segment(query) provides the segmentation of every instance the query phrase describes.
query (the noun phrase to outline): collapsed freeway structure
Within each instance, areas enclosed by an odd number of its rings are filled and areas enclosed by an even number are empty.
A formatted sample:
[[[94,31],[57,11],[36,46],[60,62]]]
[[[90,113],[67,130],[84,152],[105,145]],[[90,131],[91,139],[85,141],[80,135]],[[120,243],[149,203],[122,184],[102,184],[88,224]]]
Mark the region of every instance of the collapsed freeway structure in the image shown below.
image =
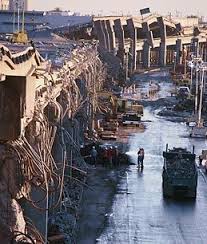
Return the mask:
[[[78,223],[84,188],[91,189],[87,181],[88,171],[93,161],[92,185],[97,187],[90,196],[85,208],[90,214],[84,218],[92,222],[83,225],[90,229],[89,233],[94,242],[99,235],[104,244],[113,239],[115,243],[125,242],[133,238],[143,242],[149,240],[148,233],[154,228],[158,228],[153,232],[155,243],[159,243],[161,235],[167,242],[171,237],[177,240],[177,233],[181,228],[171,229],[166,223],[165,215],[169,206],[164,202],[162,210],[160,182],[162,169],[160,152],[166,140],[177,146],[191,145],[188,137],[179,135],[187,131],[183,124],[177,123],[191,111],[193,100],[193,79],[196,78],[197,96],[199,91],[197,66],[191,68],[191,88],[179,87],[176,98],[172,96],[173,82],[169,77],[169,70],[163,72],[148,74],[151,67],[162,68],[168,66],[175,66],[173,75],[177,77],[176,66],[183,65],[185,71],[181,79],[176,80],[180,84],[188,79],[187,58],[195,54],[205,61],[207,57],[207,28],[197,17],[176,18],[152,14],[145,16],[72,16],[68,13],[27,11],[21,34],[28,34],[31,42],[22,40],[17,44],[12,32],[17,23],[12,19],[14,12],[2,10],[0,14],[0,184],[0,244],[15,243],[77,243]],[[146,152],[144,167],[145,175],[136,168],[138,148]],[[118,190],[122,193],[114,200],[115,204],[111,210],[112,198],[119,186],[120,177],[126,185]],[[109,224],[109,234],[101,233],[107,217],[113,219]],[[159,220],[163,218],[158,225],[146,214],[148,210]],[[170,220],[174,224],[174,214],[178,214],[175,220],[182,219],[172,206],[172,215]],[[173,115],[170,121],[165,121],[161,116],[167,112]],[[204,201],[202,184],[202,189],[198,188],[199,201]],[[196,190],[197,188],[197,168],[193,152],[193,166],[196,173]],[[129,168],[129,174],[124,167],[118,167],[122,164]],[[108,140],[119,140],[116,145]],[[132,76],[136,73],[142,73],[140,77]],[[120,153],[119,148],[120,144],[124,152]],[[105,212],[114,211],[114,216]],[[97,172],[96,163],[101,165]],[[200,220],[199,212],[194,215]],[[199,142],[198,146],[199,150],[203,144]],[[137,235],[137,229],[143,233]],[[202,83],[205,72],[203,68]],[[127,128],[134,125],[135,129]],[[180,120],[176,120],[179,113]],[[91,154],[91,147],[95,155]],[[135,211],[138,216],[134,218]],[[182,90],[187,94],[183,95]]]
[[[0,47],[0,80],[0,107],[1,111],[0,120],[0,158],[1,165],[0,216],[0,243],[9,243],[10,239],[17,240],[22,238],[35,240],[35,243],[44,243],[44,237],[50,239],[48,225],[52,228],[63,218],[62,228],[66,228],[68,232],[73,233],[75,226],[77,210],[80,202],[86,174],[84,161],[80,157],[80,146],[83,142],[84,132],[88,129],[93,137],[93,115],[96,108],[95,100],[97,92],[101,89],[105,76],[105,69],[97,54],[96,44],[89,44],[85,46],[77,46],[72,50],[67,44],[64,48],[64,54],[62,61],[56,59],[56,63],[45,61],[34,47],[30,47],[23,51],[12,54],[8,48],[2,45]],[[48,44],[45,48],[50,49]]]

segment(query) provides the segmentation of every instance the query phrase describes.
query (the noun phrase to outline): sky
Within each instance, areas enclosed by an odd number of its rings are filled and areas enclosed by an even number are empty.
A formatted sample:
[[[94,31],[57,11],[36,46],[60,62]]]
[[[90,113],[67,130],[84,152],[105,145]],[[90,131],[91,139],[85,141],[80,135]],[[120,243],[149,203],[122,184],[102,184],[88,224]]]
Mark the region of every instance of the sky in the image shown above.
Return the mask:
[[[141,8],[150,7],[151,11],[162,14],[166,14],[171,13],[173,14],[178,13],[182,13],[183,15],[198,14],[202,16],[207,16],[207,0],[124,0],[126,1],[120,0],[28,0],[29,4],[29,10],[50,10],[56,8],[54,7],[59,7],[64,10],[69,10],[80,13],[85,14],[121,14],[119,13],[128,14],[135,14],[133,15],[139,14],[139,11]]]

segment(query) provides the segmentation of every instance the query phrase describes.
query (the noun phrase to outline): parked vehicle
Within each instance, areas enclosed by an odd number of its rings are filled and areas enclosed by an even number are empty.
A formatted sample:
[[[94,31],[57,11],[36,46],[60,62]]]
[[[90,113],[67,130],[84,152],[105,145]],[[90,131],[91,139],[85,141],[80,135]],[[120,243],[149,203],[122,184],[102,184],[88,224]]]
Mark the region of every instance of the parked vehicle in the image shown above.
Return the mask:
[[[182,98],[182,99],[186,98],[190,98],[191,95],[189,87],[185,86],[180,86],[182,87],[178,87],[177,92],[178,97]]]
[[[127,125],[134,125],[139,126],[141,118],[138,114],[133,112],[128,112],[130,113],[125,113],[122,117],[122,125],[126,126]]]
[[[100,133],[100,138],[103,140],[116,140],[117,138],[117,136],[115,132],[111,131],[104,131]]]
[[[199,157],[200,162],[198,163],[200,164],[204,167],[206,174],[207,172],[207,150],[202,150],[202,153]]]
[[[163,178],[163,197],[172,197],[176,196],[196,198],[197,186],[197,180],[198,176],[197,171],[197,167],[195,161],[196,156],[193,149],[192,153],[182,148],[178,148],[168,149],[168,146],[166,146],[166,151],[163,152],[164,162],[162,178]]]
[[[114,131],[114,132],[118,131],[118,128],[119,124],[117,120],[112,120],[112,119],[108,121],[104,121],[103,126],[104,131]]]
[[[141,117],[139,118],[143,117],[144,113],[144,109],[142,105],[138,104],[137,101],[132,100],[128,99],[118,99],[117,104],[117,112],[120,113],[127,113],[131,112],[136,113]]]

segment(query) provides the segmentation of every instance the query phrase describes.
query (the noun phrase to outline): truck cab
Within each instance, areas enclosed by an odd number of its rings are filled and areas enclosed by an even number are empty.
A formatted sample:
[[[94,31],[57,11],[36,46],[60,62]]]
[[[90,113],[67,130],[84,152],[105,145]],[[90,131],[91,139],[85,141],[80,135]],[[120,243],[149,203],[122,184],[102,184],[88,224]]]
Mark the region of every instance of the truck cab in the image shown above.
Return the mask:
[[[191,95],[190,90],[188,86],[182,86],[177,88],[177,93],[178,97],[183,98],[190,98]]]

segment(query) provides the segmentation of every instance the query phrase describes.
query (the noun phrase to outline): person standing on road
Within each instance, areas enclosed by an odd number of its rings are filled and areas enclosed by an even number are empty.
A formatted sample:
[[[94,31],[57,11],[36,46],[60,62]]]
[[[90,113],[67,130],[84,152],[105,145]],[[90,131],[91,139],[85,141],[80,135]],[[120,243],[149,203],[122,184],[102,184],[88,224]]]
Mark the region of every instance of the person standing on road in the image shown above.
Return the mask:
[[[97,153],[98,155],[96,148],[95,150],[95,146],[93,146],[91,151],[91,155],[92,161],[96,168],[97,158]]]
[[[142,148],[140,148],[137,154],[138,154],[138,166],[139,168],[141,163],[141,168],[143,168],[144,154],[144,149]]]

